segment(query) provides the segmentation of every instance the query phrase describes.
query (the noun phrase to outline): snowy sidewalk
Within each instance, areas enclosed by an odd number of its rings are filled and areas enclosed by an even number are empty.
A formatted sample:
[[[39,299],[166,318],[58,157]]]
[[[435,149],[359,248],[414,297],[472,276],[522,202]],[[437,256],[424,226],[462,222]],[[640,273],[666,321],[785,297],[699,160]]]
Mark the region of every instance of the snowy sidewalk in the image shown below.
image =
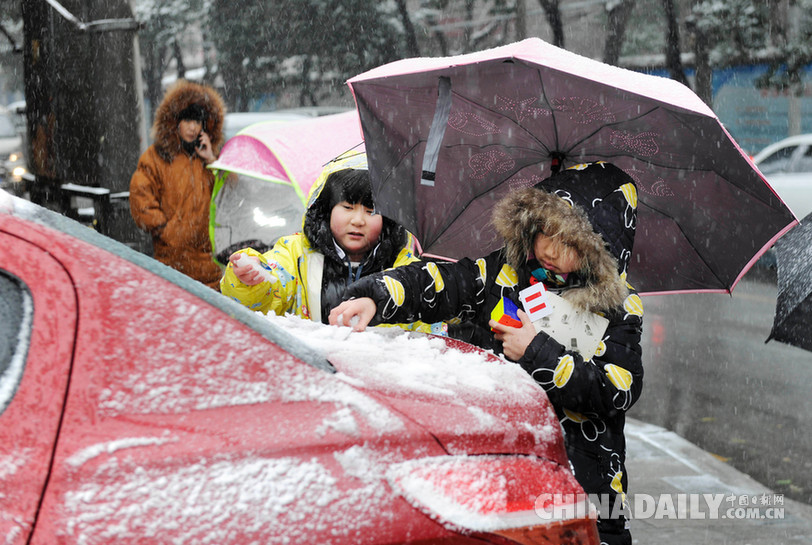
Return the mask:
[[[783,497],[670,431],[635,419],[628,419],[626,427],[630,498],[633,517],[631,530],[634,544],[657,544],[661,543],[763,545],[812,544],[812,507]]]

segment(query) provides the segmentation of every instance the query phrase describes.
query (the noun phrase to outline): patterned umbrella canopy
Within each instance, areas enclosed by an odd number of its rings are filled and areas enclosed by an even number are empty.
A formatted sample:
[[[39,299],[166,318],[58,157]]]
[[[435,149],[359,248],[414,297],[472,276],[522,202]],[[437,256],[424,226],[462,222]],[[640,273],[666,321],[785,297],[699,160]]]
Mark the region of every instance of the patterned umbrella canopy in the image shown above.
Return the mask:
[[[637,182],[638,218],[636,240],[628,271],[629,282],[642,293],[689,291],[730,291],[754,261],[797,221],[713,113],[690,89],[673,80],[637,73],[590,60],[533,38],[491,50],[453,57],[408,59],[387,64],[350,79],[363,129],[377,207],[416,234],[426,253],[453,258],[481,256],[501,245],[489,224],[491,206],[510,190],[534,184],[550,175],[553,169],[586,162],[609,161],[626,171]]]

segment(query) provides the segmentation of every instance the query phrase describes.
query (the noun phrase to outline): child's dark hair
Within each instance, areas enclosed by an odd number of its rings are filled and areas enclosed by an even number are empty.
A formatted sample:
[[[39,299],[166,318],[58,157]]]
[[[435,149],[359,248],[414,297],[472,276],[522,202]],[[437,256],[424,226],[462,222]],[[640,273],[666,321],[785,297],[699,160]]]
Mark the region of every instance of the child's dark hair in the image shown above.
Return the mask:
[[[303,227],[303,231],[310,243],[324,251],[325,248],[332,248],[333,238],[330,228],[330,220],[332,209],[338,204],[345,201],[351,204],[356,204],[360,203],[367,208],[374,209],[374,205],[368,171],[364,169],[344,169],[330,174],[327,179],[321,193],[316,200],[306,211]],[[384,230],[381,237],[388,240],[393,236],[386,234],[388,230],[386,218],[384,218]]]
[[[355,204],[359,203],[368,208],[374,209],[374,205],[368,170],[354,169],[345,169],[330,174],[325,183],[323,199],[329,211],[336,205],[341,202],[345,201],[351,204]]]

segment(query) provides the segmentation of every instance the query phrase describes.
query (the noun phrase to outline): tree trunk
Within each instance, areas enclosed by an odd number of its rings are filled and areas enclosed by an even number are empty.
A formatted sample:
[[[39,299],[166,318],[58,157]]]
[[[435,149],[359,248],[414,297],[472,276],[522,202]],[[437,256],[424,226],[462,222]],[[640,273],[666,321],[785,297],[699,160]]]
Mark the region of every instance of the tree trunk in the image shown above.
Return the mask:
[[[24,86],[28,140],[26,154],[29,159],[29,170],[37,177],[37,181],[30,190],[32,200],[41,204],[46,201],[48,188],[56,177],[54,141],[55,117],[52,98],[54,94],[52,78],[53,68],[52,50],[54,41],[50,33],[51,23],[50,7],[44,2],[22,2],[22,14],[24,29]]]
[[[441,56],[447,56],[450,54],[449,51],[448,43],[444,34],[442,31],[435,31],[435,34],[434,34],[440,48]]]
[[[179,39],[176,37],[173,41],[173,55],[176,60],[177,72],[177,79],[181,79],[185,78],[186,70],[185,64],[183,60],[182,51],[180,45]]]
[[[679,30],[674,0],[663,0],[667,26],[665,59],[666,64],[672,79],[676,80],[688,86],[688,83],[681,60],[681,53],[679,39]]]
[[[140,74],[136,74],[135,33],[137,29],[128,0],[88,0],[78,9],[78,3],[66,4],[72,18],[57,12],[45,2],[23,2],[26,66],[32,68],[26,73],[25,89],[27,106],[30,110],[29,132],[31,145],[32,172],[38,177],[53,179],[55,183],[71,182],[85,185],[105,187],[115,192],[125,191],[141,151],[142,104]],[[92,32],[82,32],[78,23],[100,23]]]
[[[308,105],[313,106],[317,105],[313,92],[310,80],[310,72],[312,68],[312,60],[309,55],[306,55],[303,61],[301,76],[301,90],[299,102],[299,105],[303,107]]]
[[[608,12],[608,26],[604,51],[604,62],[611,65],[618,65],[625,35],[625,31],[629,15],[634,8],[635,0],[621,0],[623,1],[607,4]]]
[[[420,51],[415,32],[406,4],[406,0],[396,0],[396,2],[404,28],[407,46],[408,55],[415,57],[420,57]]]
[[[563,22],[560,11],[559,4],[559,0],[539,0],[539,3],[545,12],[545,15],[553,33],[553,44],[564,49],[564,39]]]
[[[527,21],[525,0],[516,0],[516,4],[515,11],[516,9],[515,28],[515,37],[517,41],[524,40],[527,36]]]
[[[145,52],[144,65],[142,68],[145,80],[147,98],[149,102],[149,112],[145,112],[149,121],[153,119],[153,114],[162,99],[162,93],[161,82],[163,70],[163,47],[159,46],[153,42],[147,41],[142,47]]]
[[[696,73],[695,80],[695,92],[708,106],[712,107],[712,70],[710,64],[709,56],[710,44],[706,33],[694,26],[694,49]]]
[[[463,41],[464,53],[471,51],[471,43],[473,34],[472,31],[472,24],[464,25],[463,34],[464,38]],[[465,0],[465,21],[468,23],[472,23],[474,18],[474,8],[475,0]]]

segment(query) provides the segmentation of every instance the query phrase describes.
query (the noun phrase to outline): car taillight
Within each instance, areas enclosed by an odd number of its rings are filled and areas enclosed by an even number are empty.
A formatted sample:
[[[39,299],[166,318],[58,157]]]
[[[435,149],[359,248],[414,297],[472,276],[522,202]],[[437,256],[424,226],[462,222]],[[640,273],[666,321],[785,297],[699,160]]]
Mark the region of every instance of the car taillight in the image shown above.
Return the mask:
[[[586,501],[583,490],[568,470],[551,461],[531,457],[489,456],[451,457],[447,456],[421,459],[404,462],[393,467],[388,475],[391,486],[414,506],[451,530],[480,537],[498,543],[516,543],[528,545],[557,543],[578,544],[598,543],[594,508]],[[561,505],[561,502],[585,501],[583,505]]]

